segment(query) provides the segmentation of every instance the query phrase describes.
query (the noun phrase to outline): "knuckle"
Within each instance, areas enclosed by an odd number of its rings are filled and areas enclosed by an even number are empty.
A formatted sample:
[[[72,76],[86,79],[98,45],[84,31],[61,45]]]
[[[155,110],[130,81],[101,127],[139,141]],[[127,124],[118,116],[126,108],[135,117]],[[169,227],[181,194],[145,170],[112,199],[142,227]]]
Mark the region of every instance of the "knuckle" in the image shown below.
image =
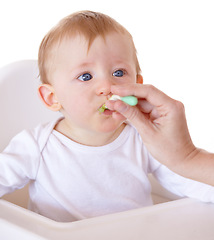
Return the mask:
[[[183,103],[181,101],[175,100],[175,104],[176,108],[180,111],[184,111],[185,108]]]
[[[156,88],[153,86],[155,85],[149,84],[147,86],[149,92],[153,92]]]
[[[136,118],[138,114],[138,110],[137,112],[136,109],[133,107],[129,107],[129,112],[128,110],[127,118],[131,120]]]
[[[177,100],[173,100],[173,102],[171,104],[171,111],[173,112],[175,116],[180,117],[185,114],[185,108],[183,103]]]

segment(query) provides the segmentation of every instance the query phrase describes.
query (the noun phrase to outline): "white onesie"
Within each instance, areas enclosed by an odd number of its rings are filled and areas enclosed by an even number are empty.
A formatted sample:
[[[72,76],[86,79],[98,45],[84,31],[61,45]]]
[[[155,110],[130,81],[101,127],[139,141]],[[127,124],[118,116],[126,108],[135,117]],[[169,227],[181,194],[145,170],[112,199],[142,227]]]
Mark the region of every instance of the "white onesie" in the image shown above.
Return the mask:
[[[172,172],[164,166],[152,158],[143,144],[141,138],[135,128],[127,124],[123,131],[117,139],[111,143],[104,146],[96,147],[92,147],[79,144],[73,141],[56,131],[54,127],[59,119],[40,126],[31,131],[24,131],[14,137],[8,146],[0,156],[0,196],[22,187],[30,181],[29,193],[30,197],[30,209],[40,214],[57,221],[68,222],[103,215],[152,205],[151,192],[151,186],[147,176],[148,173],[153,173],[160,183],[168,190],[180,196],[184,196],[196,198],[202,201],[210,202],[214,202],[214,187],[190,180],[182,177]]]

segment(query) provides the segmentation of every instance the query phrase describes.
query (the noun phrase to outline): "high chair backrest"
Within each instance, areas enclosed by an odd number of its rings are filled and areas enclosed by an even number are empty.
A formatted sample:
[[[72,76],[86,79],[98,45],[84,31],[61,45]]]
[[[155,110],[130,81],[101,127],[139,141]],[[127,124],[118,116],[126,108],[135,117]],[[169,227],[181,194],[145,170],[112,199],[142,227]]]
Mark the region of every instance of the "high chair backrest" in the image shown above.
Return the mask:
[[[50,120],[55,118],[61,114],[53,112],[45,108],[40,100],[37,94],[37,86],[40,84],[39,73],[36,60],[24,60],[18,62],[12,63],[4,67],[0,68],[0,105],[1,109],[0,118],[0,152],[4,149],[9,142],[12,137],[22,130],[32,128],[41,123],[46,122]]]

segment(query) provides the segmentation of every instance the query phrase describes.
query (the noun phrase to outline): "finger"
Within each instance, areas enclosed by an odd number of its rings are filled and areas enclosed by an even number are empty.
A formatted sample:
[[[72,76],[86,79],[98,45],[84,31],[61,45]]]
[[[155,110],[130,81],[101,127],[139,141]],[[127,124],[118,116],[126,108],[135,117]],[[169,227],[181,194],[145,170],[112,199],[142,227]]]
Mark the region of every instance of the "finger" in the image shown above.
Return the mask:
[[[153,121],[154,120],[160,117],[162,115],[157,111],[159,110],[147,101],[148,100],[143,99],[141,100],[139,100],[138,103],[137,107],[138,107],[141,112],[145,113],[149,116],[148,118]]]
[[[129,84],[127,85],[113,85],[111,88],[112,93],[122,96],[133,95],[139,98],[145,99],[151,104],[155,106],[158,106],[168,104],[174,99],[172,99],[168,96],[158,89],[151,85],[133,84]]]
[[[138,100],[138,106],[142,112],[143,111],[144,113],[148,113],[152,112],[152,111],[154,108],[155,107],[146,100],[144,99],[140,100]]]
[[[112,117],[115,119],[120,120],[118,121],[125,122],[123,121],[127,120],[127,118],[118,112],[116,111],[112,113]]]
[[[106,104],[108,108],[109,108],[116,111],[122,115],[127,119],[141,132],[146,130],[148,133],[148,131],[153,129],[152,123],[148,119],[137,107],[130,106],[121,101],[108,101]]]

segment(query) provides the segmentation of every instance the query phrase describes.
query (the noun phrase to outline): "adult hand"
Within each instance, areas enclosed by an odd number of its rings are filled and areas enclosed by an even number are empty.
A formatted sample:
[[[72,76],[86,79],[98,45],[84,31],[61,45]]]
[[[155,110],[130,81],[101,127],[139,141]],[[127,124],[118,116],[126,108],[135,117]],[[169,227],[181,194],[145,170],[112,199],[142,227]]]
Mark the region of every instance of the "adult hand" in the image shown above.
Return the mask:
[[[199,157],[202,151],[194,146],[189,133],[186,120],[184,107],[182,103],[171,98],[153,86],[149,85],[133,84],[134,85],[112,86],[111,92],[121,96],[133,95],[138,98],[138,105],[134,107],[129,106],[121,101],[108,101],[106,104],[109,109],[117,111],[113,114],[113,118],[128,119],[131,124],[136,127],[143,141],[151,155],[160,162],[179,174],[199,181],[205,182],[210,184],[210,176],[208,180],[204,178],[203,174],[201,174],[202,159]],[[204,166],[207,174],[208,167]],[[212,183],[214,186],[214,180],[212,176]],[[192,168],[196,163],[196,169]],[[212,167],[214,162],[212,161]]]

